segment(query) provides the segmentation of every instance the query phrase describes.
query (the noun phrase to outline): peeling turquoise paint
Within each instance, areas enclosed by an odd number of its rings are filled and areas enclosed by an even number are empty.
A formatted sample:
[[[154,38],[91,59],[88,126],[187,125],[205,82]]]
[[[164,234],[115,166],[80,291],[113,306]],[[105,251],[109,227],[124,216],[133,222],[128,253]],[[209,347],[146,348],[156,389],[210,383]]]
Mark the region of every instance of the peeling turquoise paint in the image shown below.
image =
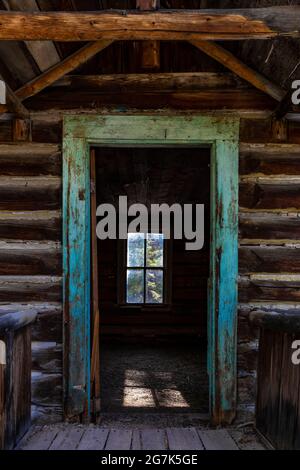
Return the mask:
[[[109,116],[78,115],[64,117],[63,197],[63,262],[64,266],[65,378],[64,388],[65,400],[65,413],[67,417],[81,415],[89,417],[90,407],[90,171],[89,145],[108,146],[174,146],[178,145],[191,146],[211,146],[211,250],[208,313],[208,360],[210,407],[212,421],[216,424],[231,423],[235,416],[236,402],[236,354],[238,254],[238,168],[239,120],[226,117],[204,116],[181,116],[119,115]]]

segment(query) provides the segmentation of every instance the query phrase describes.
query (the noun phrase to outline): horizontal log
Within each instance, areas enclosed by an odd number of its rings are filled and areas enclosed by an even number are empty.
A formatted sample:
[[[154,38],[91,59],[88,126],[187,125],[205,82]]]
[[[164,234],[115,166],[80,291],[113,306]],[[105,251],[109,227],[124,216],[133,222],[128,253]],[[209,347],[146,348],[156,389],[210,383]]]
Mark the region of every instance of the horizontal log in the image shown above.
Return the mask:
[[[272,272],[274,273],[279,272],[300,273],[300,244],[287,246],[240,246],[239,251],[239,272],[242,274],[252,272]]]
[[[57,374],[62,373],[62,344],[59,344],[51,342],[36,342],[35,340],[32,344],[32,370],[46,373]]]
[[[238,115],[241,117],[240,136],[241,145],[250,145],[254,143],[266,144],[274,141],[274,137],[271,124],[273,122],[267,117],[270,117],[270,112],[256,111],[254,112],[250,110],[250,117],[248,110],[237,110]],[[31,115],[32,123],[32,138],[35,143],[54,143],[61,144],[62,140],[62,120],[65,113],[73,113],[77,111],[71,110],[49,110],[45,111],[32,111]],[[288,122],[288,142],[291,144],[300,144],[300,123]],[[11,121],[0,121],[0,141],[4,142],[11,141]],[[102,114],[107,114],[107,109],[103,108],[96,111]],[[168,114],[169,110],[161,111]],[[256,119],[252,118],[255,113]],[[78,110],[81,114],[83,110]],[[228,113],[232,114],[229,109]],[[89,114],[92,111],[88,110]]]
[[[248,145],[251,143],[258,143],[263,144],[278,143],[278,136],[275,134],[274,136],[273,118],[269,119],[261,119],[246,117],[245,119],[241,119],[240,128],[240,142]],[[300,123],[292,122],[287,122],[287,143],[300,144],[300,135],[299,131],[300,127]]]
[[[276,300],[280,302],[283,301],[300,302],[300,279],[299,275],[268,274],[253,274],[246,276],[240,276],[239,283],[239,301],[242,302],[268,301],[272,301]]]
[[[281,213],[261,211],[254,212],[250,211],[240,211],[239,218],[239,233],[241,238],[246,239],[262,239],[262,242],[268,243],[268,240],[278,240],[278,244],[280,244],[280,240],[285,240],[285,243],[288,243],[288,239],[293,240],[300,239],[300,214],[297,212],[287,212]]]
[[[62,405],[62,374],[52,374],[35,371],[33,371],[32,376],[32,404],[38,406],[48,406],[52,407],[56,405]]]
[[[34,309],[29,310],[9,308],[4,308],[4,309],[0,307],[0,332],[3,332],[5,330],[17,330],[31,324],[36,320],[37,316],[37,311],[33,310]]]
[[[67,110],[84,108],[87,109],[96,109],[105,107],[110,108],[115,107],[119,109],[123,107],[139,109],[150,109],[171,108],[177,110],[205,110],[226,109],[230,110],[234,109],[239,110],[274,110],[274,100],[258,90],[233,88],[231,89],[209,89],[194,91],[190,91],[180,90],[172,92],[151,91],[143,93],[131,91],[124,91],[113,93],[93,91],[88,89],[72,90],[55,88],[49,89],[35,97],[27,100],[26,105],[31,110],[58,109],[63,109]]]
[[[32,422],[34,422],[47,425],[52,424],[61,423],[63,420],[63,407],[62,402],[55,404],[47,404],[46,406],[35,404],[31,405],[31,414]]]
[[[49,176],[37,177],[8,177],[0,176],[0,209],[5,210],[36,210],[59,209],[61,202],[61,178]]]
[[[57,176],[61,175],[62,167],[61,150],[59,145],[51,144],[21,143],[23,144],[4,144],[0,145],[0,175],[17,176],[25,176],[52,175]]]
[[[62,264],[61,247],[60,243],[51,242],[15,241],[17,242],[0,241],[0,276],[5,275],[61,275],[62,269]]]
[[[29,302],[33,301],[54,302],[61,302],[62,280],[60,277],[42,276],[0,276],[0,302]]]
[[[296,144],[250,144],[242,143],[240,146],[240,174],[245,175],[252,173],[261,173],[265,175],[300,175],[300,145]]]
[[[51,88],[62,88],[65,92],[64,88],[75,91],[79,91],[87,90],[102,93],[126,93],[130,92],[142,93],[149,92],[168,93],[176,91],[194,91],[212,88],[213,89],[224,88],[249,88],[246,83],[235,75],[231,73],[191,72],[189,73],[155,73],[100,75],[68,75],[62,78],[53,84]]]
[[[38,211],[26,211],[20,212],[0,211],[0,239],[21,240],[32,240],[41,241],[50,240],[57,241],[61,240],[61,211]]]
[[[238,353],[237,360],[239,373],[242,374],[254,372],[257,370],[258,350],[259,340],[254,340],[247,342],[238,345]]]
[[[257,310],[250,313],[249,317],[249,321],[255,326],[269,330],[279,331],[288,333],[292,334],[296,334],[300,333],[300,312],[294,310],[282,312],[283,311],[265,311]]]
[[[240,184],[240,208],[257,209],[283,209],[296,210],[300,209],[300,177],[284,176],[270,176],[270,177],[254,175],[250,177],[242,177]]]
[[[7,12],[1,11],[0,18],[1,23],[0,40],[18,40],[22,41],[35,40],[76,41],[91,41],[107,39],[116,40],[194,40],[201,39],[236,40],[253,38],[258,39],[266,39],[282,35],[286,36],[299,37],[300,9],[296,5],[286,7],[279,7],[224,10],[225,9],[191,11],[187,10],[168,10],[156,12],[122,11],[101,11],[85,13],[77,12]]]
[[[61,343],[62,341],[62,305],[58,302],[42,302],[18,303],[14,302],[10,303],[4,303],[6,304],[0,303],[0,314],[13,311],[26,311],[30,316],[33,312],[38,315],[34,323],[31,327],[32,341],[39,341]]]

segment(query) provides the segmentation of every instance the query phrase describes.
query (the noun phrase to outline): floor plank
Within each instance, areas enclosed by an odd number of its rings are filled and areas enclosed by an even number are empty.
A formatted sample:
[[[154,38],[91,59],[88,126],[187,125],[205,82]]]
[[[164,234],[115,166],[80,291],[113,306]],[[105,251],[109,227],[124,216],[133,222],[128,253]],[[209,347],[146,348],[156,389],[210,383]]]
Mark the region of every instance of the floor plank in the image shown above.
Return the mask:
[[[84,434],[78,446],[78,450],[103,450],[105,447],[109,432],[109,429],[93,427],[92,428],[88,428]]]
[[[142,449],[145,450],[166,450],[167,448],[166,437],[165,431],[161,429],[151,429],[147,430],[142,430],[141,433]]]
[[[239,450],[235,442],[229,434],[228,431],[221,429],[223,430],[204,430],[206,431],[199,430],[199,435],[201,439],[206,450]]]
[[[141,437],[140,431],[138,430],[134,430],[133,432],[132,439],[131,450],[142,450]]]
[[[25,441],[18,446],[19,449],[24,450],[48,450],[53,441],[61,429],[59,427],[49,428],[44,427],[36,431],[33,435],[29,436],[27,441]]]
[[[60,431],[51,445],[49,450],[76,450],[78,446],[84,432],[84,427],[69,427]]]
[[[204,447],[197,432],[195,428],[168,428],[167,430],[168,446],[170,450],[204,450]]]
[[[132,430],[118,429],[120,430],[112,429],[109,434],[105,448],[105,450],[130,450],[132,437]]]

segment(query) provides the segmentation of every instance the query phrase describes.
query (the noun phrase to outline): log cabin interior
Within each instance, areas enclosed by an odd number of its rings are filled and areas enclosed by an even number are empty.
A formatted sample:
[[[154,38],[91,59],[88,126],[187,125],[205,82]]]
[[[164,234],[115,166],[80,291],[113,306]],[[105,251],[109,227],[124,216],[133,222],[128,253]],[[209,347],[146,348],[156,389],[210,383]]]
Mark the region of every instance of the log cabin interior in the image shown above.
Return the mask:
[[[291,101],[295,82],[300,79],[300,1],[170,0],[0,0],[0,77],[6,85],[7,100],[0,109],[0,448],[57,449],[93,448],[82,426],[75,436],[72,424],[93,422],[101,449],[158,449],[160,438],[169,449],[215,448],[246,449],[265,448],[300,449],[300,366],[292,363],[293,345],[300,340],[300,109]],[[96,238],[96,208],[101,204],[113,204],[118,215],[118,197],[127,196],[128,204],[205,204],[205,242],[202,250],[186,251],[185,240],[167,239],[159,230],[140,236],[130,234],[128,240],[101,240]],[[29,430],[40,424],[49,426],[47,438]],[[123,434],[118,448],[111,428],[121,425]],[[143,428],[160,429],[155,438]]]

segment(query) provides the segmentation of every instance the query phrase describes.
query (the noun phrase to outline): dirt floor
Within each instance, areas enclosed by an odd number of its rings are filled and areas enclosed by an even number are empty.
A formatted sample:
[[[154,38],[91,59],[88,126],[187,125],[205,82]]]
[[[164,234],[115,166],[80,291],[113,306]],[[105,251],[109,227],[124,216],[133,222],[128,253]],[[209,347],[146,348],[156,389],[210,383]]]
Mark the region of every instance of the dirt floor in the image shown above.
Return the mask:
[[[179,345],[175,343],[135,344],[115,343],[104,341],[102,344],[101,359],[102,357],[101,374],[102,395],[101,400],[103,412],[137,413],[143,412],[148,414],[157,412],[180,413],[208,413],[208,380],[206,370],[206,354],[200,344],[196,343]]]

